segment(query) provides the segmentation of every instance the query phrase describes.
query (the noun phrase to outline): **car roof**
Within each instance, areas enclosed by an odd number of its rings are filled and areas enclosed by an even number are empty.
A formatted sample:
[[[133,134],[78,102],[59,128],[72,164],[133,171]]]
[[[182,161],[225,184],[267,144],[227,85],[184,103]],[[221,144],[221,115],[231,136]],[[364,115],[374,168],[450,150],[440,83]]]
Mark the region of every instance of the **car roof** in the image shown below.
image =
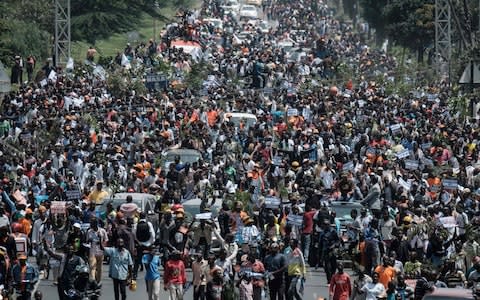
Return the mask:
[[[197,150],[193,149],[181,148],[177,149],[170,149],[165,152],[166,155],[173,155],[171,154],[178,155],[197,155],[201,156],[201,152]]]
[[[460,299],[474,299],[473,294],[471,289],[455,288],[435,288],[435,290],[431,293],[426,294],[423,299],[434,298],[442,298],[444,297]]]
[[[181,203],[183,207],[184,206],[200,206],[202,199],[198,198],[193,198],[195,199],[190,199],[185,201]],[[221,207],[221,201],[218,201],[218,200],[212,205],[215,207]]]
[[[109,200],[122,199],[126,199],[128,195],[132,196],[133,201],[138,200],[136,201],[144,199],[155,198],[155,195],[150,194],[146,193],[115,193],[111,198],[107,199],[107,201]]]
[[[233,112],[229,112],[225,114],[226,117],[243,118],[248,118],[257,119],[257,118],[254,114],[250,113]]]
[[[363,207],[363,205],[362,204],[358,202],[340,201],[332,201],[330,204],[330,206],[342,206],[359,207]]]

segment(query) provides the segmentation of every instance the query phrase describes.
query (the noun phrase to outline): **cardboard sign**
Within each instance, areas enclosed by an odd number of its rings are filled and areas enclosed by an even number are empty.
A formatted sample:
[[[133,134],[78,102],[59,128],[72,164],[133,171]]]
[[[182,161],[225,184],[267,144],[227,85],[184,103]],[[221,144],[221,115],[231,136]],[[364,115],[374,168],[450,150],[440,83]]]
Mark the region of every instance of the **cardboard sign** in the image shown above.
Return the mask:
[[[417,160],[406,159],[404,162],[405,162],[405,169],[410,170],[417,170],[419,166],[419,164]]]
[[[440,191],[440,186],[438,185],[433,185],[430,187],[430,191],[432,192],[436,192],[435,193]]]
[[[21,204],[25,205],[27,204],[27,200],[26,199],[23,195],[20,190],[16,190],[13,194],[12,196],[15,200],[17,204]]]
[[[434,162],[433,164],[433,160],[425,158],[423,158],[422,161],[426,166],[432,166],[433,168]]]
[[[204,213],[196,214],[195,217],[197,220],[210,220],[212,217],[212,213],[210,212],[207,213]]]
[[[275,209],[280,207],[281,202],[279,198],[273,197],[266,197],[264,203],[265,203],[265,207],[271,209]]]
[[[405,149],[401,151],[396,154],[396,155],[398,159],[402,159],[406,158],[410,156],[410,151],[407,149]]]
[[[291,108],[287,110],[287,115],[288,117],[293,116],[297,116],[298,114],[298,109],[292,108]]]
[[[66,203],[68,202],[60,201],[52,201],[51,203],[50,210],[52,214],[65,214],[66,212]]]
[[[299,215],[295,215],[289,214],[287,217],[287,221],[293,225],[301,227],[303,224],[303,216]]]
[[[65,191],[65,196],[66,194],[67,201],[71,201],[78,200],[81,198],[81,194],[80,191],[75,189],[76,190],[69,190]]]
[[[456,190],[458,187],[458,181],[455,179],[444,179],[443,181],[442,179],[442,184],[445,189],[449,189]]]

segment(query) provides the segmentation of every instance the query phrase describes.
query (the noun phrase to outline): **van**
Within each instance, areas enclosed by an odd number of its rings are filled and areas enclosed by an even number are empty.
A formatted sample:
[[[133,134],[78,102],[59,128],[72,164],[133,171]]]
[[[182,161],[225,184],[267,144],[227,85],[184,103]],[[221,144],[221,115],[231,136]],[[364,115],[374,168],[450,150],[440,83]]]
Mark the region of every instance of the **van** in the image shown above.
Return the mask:
[[[249,113],[229,112],[224,114],[224,122],[230,123],[228,122],[232,122],[235,126],[239,127],[241,123],[243,123],[247,129],[248,128],[253,127],[257,122],[257,117],[253,114]]]

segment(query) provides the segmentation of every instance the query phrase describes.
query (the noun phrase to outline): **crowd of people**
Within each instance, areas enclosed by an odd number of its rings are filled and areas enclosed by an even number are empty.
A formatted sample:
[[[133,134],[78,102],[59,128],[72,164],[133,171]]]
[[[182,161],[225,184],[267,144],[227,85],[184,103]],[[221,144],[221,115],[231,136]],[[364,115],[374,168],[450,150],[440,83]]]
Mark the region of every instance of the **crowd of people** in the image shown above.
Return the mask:
[[[199,12],[181,12],[179,22],[167,25],[160,40],[124,48],[109,66],[127,72],[166,64],[180,83],[201,64],[209,75],[197,91],[187,84],[166,84],[162,90],[140,95],[134,92],[115,98],[106,79],[92,71],[70,73],[46,63],[37,82],[29,72],[28,83],[3,97],[1,124],[0,285],[6,293],[15,289],[19,299],[31,299],[39,278],[58,286],[59,299],[72,299],[78,293],[101,289],[103,263],[109,263],[109,277],[113,280],[115,300],[127,298],[127,287],[134,291],[143,271],[149,299],[159,300],[162,285],[172,299],[182,299],[186,289],[193,289],[194,299],[302,299],[309,270],[324,269],[330,299],[419,299],[436,287],[474,287],[480,276],[479,224],[480,173],[477,123],[463,120],[449,105],[448,86],[436,83],[419,87],[406,95],[388,94],[384,85],[369,79],[381,77],[387,82],[394,80],[397,61],[386,53],[367,46],[366,36],[346,22],[338,21],[325,1],[306,0],[266,2],[257,10],[270,27],[265,31],[258,21],[242,21],[219,0],[205,0]],[[155,220],[129,197],[120,206],[102,205],[114,192],[149,193],[156,197]],[[196,149],[203,155],[199,160],[185,163],[179,155],[168,166],[159,158],[168,149]],[[176,39],[200,44],[203,52],[193,57],[185,49],[172,47]],[[182,202],[195,198],[201,198],[199,215],[188,216]],[[227,120],[230,112],[252,113],[257,120],[252,124],[243,119],[237,123]],[[349,215],[339,215],[330,205],[336,201],[353,205]],[[339,259],[351,261],[356,277],[352,280]],[[340,78],[340,66],[346,66],[355,71],[351,78]],[[94,65],[97,52],[93,47],[88,50],[86,64]],[[22,64],[17,57],[16,82],[21,82]],[[222,19],[222,26],[202,21],[205,17]],[[281,45],[295,45],[297,55]],[[42,299],[42,292],[37,290],[34,299]]]

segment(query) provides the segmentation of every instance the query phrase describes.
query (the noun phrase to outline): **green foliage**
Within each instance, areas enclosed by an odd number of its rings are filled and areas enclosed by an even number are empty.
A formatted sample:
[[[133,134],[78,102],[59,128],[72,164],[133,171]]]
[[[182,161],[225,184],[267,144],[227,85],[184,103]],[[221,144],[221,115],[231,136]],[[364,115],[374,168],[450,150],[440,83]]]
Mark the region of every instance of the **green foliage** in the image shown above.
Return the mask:
[[[384,8],[383,15],[388,21],[386,28],[387,35],[397,44],[418,52],[418,61],[422,61],[424,50],[428,44],[431,44],[434,39],[434,20],[435,6],[433,0],[394,0]]]
[[[389,0],[360,0],[360,4],[362,8],[362,15],[365,20],[376,30],[377,40],[377,45],[379,45],[385,37],[386,26],[388,25],[388,21],[384,15],[383,12]]]
[[[448,103],[450,111],[454,114],[458,115],[458,119],[460,122],[464,122],[468,117],[470,113],[469,106],[470,101],[469,97],[465,96],[454,96],[456,97],[451,97],[448,99]]]
[[[134,70],[130,69],[128,70],[122,67],[118,67],[113,70],[109,72],[107,82],[109,89],[114,97],[123,98],[130,94],[131,91],[135,91],[137,95],[144,95],[147,91],[145,86],[142,80],[143,69]]]
[[[16,54],[25,57],[29,55],[33,55],[38,58],[45,57],[47,56],[49,47],[49,41],[50,37],[48,33],[42,30],[35,25],[35,23],[30,23],[18,20],[10,20],[9,24],[5,25],[0,33],[0,60],[4,61],[7,66],[11,66],[13,63],[13,58]]]
[[[209,65],[206,63],[202,61],[203,62],[196,63],[192,65],[191,70],[186,76],[185,81],[185,83],[189,89],[196,91],[201,89],[203,83],[205,79],[206,80],[209,74]]]

